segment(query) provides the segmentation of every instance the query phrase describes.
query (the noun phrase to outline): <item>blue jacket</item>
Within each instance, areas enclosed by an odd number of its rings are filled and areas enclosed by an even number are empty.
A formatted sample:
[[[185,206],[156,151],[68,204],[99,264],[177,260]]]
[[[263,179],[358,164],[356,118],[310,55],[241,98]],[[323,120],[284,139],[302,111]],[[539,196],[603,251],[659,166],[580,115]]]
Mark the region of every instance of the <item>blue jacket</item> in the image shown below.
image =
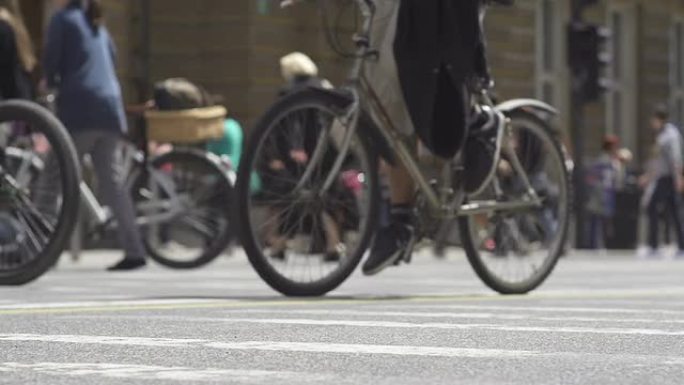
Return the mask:
[[[73,1],[70,5],[53,16],[49,25],[44,55],[44,66],[49,86],[58,89],[57,108],[59,117],[71,133],[89,130],[104,130],[122,132],[127,130],[121,90],[115,71],[115,47],[106,28],[100,27],[94,30],[88,21],[79,1]]]

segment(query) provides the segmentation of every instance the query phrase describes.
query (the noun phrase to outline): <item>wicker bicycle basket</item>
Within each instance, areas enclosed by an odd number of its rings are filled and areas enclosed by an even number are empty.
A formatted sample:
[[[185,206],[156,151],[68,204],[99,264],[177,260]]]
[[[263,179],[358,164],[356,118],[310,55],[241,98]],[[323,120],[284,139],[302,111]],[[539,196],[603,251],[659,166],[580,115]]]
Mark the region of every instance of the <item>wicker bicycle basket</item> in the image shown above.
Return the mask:
[[[198,143],[220,138],[224,135],[224,122],[227,115],[226,108],[219,106],[173,111],[167,111],[151,110],[146,112],[145,116],[147,123],[147,134],[149,140],[160,142],[179,143]]]

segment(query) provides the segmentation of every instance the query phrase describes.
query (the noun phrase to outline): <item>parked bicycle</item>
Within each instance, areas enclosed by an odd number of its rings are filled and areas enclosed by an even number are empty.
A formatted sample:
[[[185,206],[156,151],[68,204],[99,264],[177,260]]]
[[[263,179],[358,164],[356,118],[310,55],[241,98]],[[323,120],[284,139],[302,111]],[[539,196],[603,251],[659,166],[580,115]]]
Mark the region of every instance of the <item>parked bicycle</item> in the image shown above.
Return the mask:
[[[276,290],[286,295],[297,296],[323,295],[339,286],[354,270],[368,249],[376,229],[379,201],[378,149],[389,146],[392,157],[404,165],[418,186],[415,211],[420,220],[419,234],[426,238],[433,238],[443,222],[457,220],[468,261],[485,284],[503,294],[526,293],[538,287],[552,272],[564,248],[569,224],[571,190],[565,159],[555,131],[539,114],[555,115],[555,108],[536,100],[520,99],[494,105],[486,88],[473,90],[473,102],[499,116],[504,135],[501,159],[489,186],[477,196],[467,196],[462,185],[463,165],[459,156],[445,163],[438,179],[430,180],[422,170],[405,141],[392,124],[375,92],[363,74],[364,63],[377,54],[370,49],[370,32],[375,8],[372,0],[355,0],[363,17],[362,29],[355,39],[357,50],[349,85],[337,90],[310,88],[283,98],[271,107],[252,130],[238,174],[237,191],[238,213],[242,242],[251,263],[263,280]],[[332,260],[324,257],[333,245],[341,257]],[[253,175],[258,175],[262,182],[259,190],[249,185]],[[369,117],[371,110],[385,123],[377,127]]]
[[[143,233],[143,241],[150,258],[167,267],[181,269],[197,268],[212,262],[225,250],[232,238],[231,218],[232,184],[219,158],[202,150],[187,147],[168,145],[169,150],[156,155],[150,154],[147,124],[141,122],[141,139],[136,144],[132,142],[120,153],[127,173],[126,186],[132,195],[137,215],[136,222]],[[72,256],[77,257],[83,244],[92,243],[117,227],[110,209],[101,205],[91,187],[83,181],[80,185],[81,206],[85,209],[72,246]]]
[[[0,285],[19,285],[27,283],[39,277],[54,265],[66,246],[75,224],[78,213],[80,170],[76,153],[66,129],[49,111],[34,103],[23,101],[5,101],[0,104]],[[46,174],[38,170],[49,170]]]

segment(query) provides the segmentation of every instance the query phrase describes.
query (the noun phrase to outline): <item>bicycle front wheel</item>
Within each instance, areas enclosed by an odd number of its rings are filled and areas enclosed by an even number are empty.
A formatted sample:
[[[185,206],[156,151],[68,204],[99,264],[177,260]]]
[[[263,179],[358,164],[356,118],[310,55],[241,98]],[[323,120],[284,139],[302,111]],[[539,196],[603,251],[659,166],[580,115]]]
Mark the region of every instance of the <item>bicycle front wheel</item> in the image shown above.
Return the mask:
[[[532,188],[541,204],[522,210],[499,211],[484,215],[476,215],[460,219],[459,223],[463,245],[470,263],[481,280],[492,289],[503,294],[523,294],[533,290],[543,283],[553,270],[565,247],[569,224],[571,197],[570,181],[564,154],[550,127],[536,116],[526,112],[517,112],[509,116],[511,133],[504,140],[504,146],[508,146],[509,151],[502,151],[502,156],[491,185],[479,196],[469,198],[472,204],[483,200],[507,203],[524,201],[531,198],[528,186]],[[517,158],[520,167],[514,166]]]
[[[314,296],[323,295],[339,286],[355,269],[368,247],[376,224],[379,197],[377,159],[370,150],[366,141],[357,133],[352,138],[350,148],[343,160],[342,166],[334,176],[330,171],[338,158],[347,129],[341,118],[348,105],[343,98],[310,90],[306,90],[281,99],[264,116],[251,133],[238,174],[237,192],[238,214],[242,243],[252,265],[264,281],[277,291],[290,296]],[[325,189],[324,184],[331,177],[332,185]]]
[[[39,277],[55,264],[65,247],[74,228],[78,212],[80,171],[77,155],[66,129],[49,111],[34,103],[23,101],[9,101],[0,103],[0,194],[0,285],[19,285],[27,283]]]
[[[226,173],[217,161],[212,160],[211,155],[191,150],[175,150],[153,159],[148,167],[137,175],[134,179],[132,190],[138,216],[143,226],[144,242],[151,258],[164,266],[177,269],[189,269],[201,267],[213,261],[226,249],[232,239],[232,215],[231,208],[233,193],[232,185]]]

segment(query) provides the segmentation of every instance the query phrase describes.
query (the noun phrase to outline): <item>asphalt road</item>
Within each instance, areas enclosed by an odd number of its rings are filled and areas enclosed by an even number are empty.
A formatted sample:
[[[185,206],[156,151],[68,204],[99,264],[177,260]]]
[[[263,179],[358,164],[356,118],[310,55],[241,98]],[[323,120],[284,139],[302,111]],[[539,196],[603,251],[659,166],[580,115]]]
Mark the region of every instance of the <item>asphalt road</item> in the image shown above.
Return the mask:
[[[19,288],[0,288],[0,384],[26,384],[221,383],[232,384],[545,384],[621,384],[684,384],[684,261],[639,261],[631,255],[611,256],[586,255],[567,257],[544,287],[530,296],[502,297],[487,291],[457,252],[442,262],[424,254],[416,258],[413,265],[389,270],[374,279],[357,275],[329,297],[316,300],[287,299],[274,294],[256,277],[241,254],[226,258],[200,271],[176,272],[153,266],[141,272],[112,274],[101,271],[116,255],[98,252],[77,265],[67,261],[34,284]]]

